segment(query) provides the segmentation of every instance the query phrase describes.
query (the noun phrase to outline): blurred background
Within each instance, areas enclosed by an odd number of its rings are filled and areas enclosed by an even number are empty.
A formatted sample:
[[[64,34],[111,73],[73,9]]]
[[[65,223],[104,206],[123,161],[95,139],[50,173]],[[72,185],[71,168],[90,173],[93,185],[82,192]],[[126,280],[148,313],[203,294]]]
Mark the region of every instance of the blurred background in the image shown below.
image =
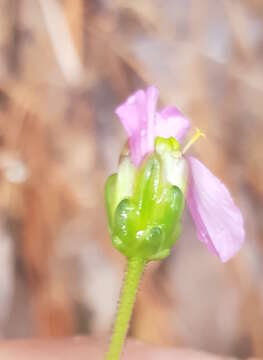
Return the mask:
[[[183,231],[172,255],[163,262],[150,265],[145,273],[136,305],[130,332],[132,336],[154,344],[189,347],[226,355],[263,357],[263,150],[262,146],[263,124],[263,0],[157,0],[151,1],[127,0],[0,0],[0,304],[0,338],[51,337],[86,334],[108,337],[113,319],[125,264],[122,256],[113,249],[108,233],[104,207],[103,188],[106,177],[116,170],[119,154],[126,137],[114,112],[115,107],[136,89],[155,83],[160,89],[160,105],[176,105],[208,136],[194,145],[195,154],[228,185],[244,215],[247,233],[245,246],[233,260],[223,265],[198,242],[190,216],[185,212]]]

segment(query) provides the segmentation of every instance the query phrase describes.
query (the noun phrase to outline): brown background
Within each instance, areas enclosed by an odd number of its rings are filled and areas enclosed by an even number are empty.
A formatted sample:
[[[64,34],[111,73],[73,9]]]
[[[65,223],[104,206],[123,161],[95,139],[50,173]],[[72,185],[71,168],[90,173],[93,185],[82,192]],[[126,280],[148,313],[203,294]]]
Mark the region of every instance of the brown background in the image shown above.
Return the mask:
[[[5,338],[57,336],[76,334],[89,334],[108,337],[121,284],[124,259],[112,248],[107,229],[104,207],[103,188],[106,177],[116,169],[118,157],[125,135],[114,113],[114,108],[133,91],[149,84],[157,84],[161,94],[160,105],[175,104],[208,136],[194,147],[195,154],[228,185],[244,215],[247,234],[244,248],[233,260],[223,265],[198,242],[190,217],[185,213],[183,232],[172,255],[161,263],[152,264],[145,273],[131,326],[131,336],[159,345],[181,346],[241,357],[252,356],[263,357],[263,289],[262,285],[263,229],[263,156],[262,140],[263,120],[263,3],[259,0],[236,1],[224,0],[158,0],[152,1],[96,0],[0,0],[0,290],[0,337]]]

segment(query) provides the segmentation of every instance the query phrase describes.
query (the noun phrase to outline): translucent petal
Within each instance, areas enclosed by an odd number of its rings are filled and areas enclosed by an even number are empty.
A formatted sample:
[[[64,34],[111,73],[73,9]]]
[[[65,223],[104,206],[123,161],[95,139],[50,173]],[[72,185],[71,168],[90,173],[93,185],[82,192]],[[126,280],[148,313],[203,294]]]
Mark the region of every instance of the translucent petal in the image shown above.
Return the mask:
[[[242,215],[240,211],[235,205],[229,192],[223,183],[216,177],[198,160],[193,157],[188,157],[190,172],[187,196],[187,204],[196,226],[198,236],[199,240],[206,244],[209,250],[216,254],[224,262],[228,260],[238,252],[244,241],[245,234]]]

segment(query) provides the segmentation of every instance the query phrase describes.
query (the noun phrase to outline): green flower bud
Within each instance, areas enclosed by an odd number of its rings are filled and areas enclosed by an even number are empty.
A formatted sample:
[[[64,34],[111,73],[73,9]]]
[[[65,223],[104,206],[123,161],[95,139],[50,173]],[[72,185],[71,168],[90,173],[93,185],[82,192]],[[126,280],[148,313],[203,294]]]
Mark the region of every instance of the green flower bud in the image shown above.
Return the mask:
[[[179,145],[175,139],[171,139],[156,138],[155,152],[147,157],[145,159],[138,169],[135,167],[128,156],[121,157],[118,173],[114,174],[108,178],[105,189],[105,196],[107,208],[109,226],[112,239],[113,245],[128,258],[141,256],[146,261],[163,259],[169,255],[170,251],[179,235],[181,226],[181,217],[184,205],[184,194],[186,186],[187,177],[185,161],[180,156]]]

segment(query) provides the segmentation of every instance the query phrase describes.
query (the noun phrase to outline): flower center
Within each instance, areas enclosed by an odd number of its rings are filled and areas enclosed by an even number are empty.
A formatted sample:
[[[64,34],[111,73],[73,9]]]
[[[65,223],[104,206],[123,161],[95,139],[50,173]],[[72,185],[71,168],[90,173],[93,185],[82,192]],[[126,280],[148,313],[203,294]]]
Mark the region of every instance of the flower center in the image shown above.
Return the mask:
[[[182,151],[183,156],[193,144],[201,137],[205,137],[205,134],[198,128],[196,128],[194,135],[191,137],[184,147]]]

